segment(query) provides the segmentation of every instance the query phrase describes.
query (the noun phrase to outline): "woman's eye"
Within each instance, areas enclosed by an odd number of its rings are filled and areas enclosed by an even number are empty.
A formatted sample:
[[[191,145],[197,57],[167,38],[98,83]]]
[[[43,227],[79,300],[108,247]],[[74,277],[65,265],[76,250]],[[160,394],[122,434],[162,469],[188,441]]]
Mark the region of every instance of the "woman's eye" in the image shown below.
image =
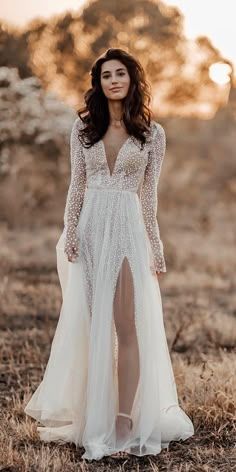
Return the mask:
[[[120,72],[120,73],[117,74],[120,75],[122,76],[126,74],[124,72]],[[111,76],[105,75],[107,76],[103,76],[104,79],[106,79],[110,77]]]

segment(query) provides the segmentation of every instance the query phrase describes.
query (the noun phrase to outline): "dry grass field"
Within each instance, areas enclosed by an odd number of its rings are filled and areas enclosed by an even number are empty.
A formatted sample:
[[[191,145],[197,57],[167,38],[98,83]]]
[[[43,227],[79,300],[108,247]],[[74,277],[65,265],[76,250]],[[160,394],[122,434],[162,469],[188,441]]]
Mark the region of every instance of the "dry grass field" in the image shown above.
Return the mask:
[[[224,237],[224,244],[219,240],[212,241],[213,234],[202,239],[201,250],[192,230],[181,230],[182,245],[178,244],[181,229],[172,219],[172,223],[164,220],[163,227],[170,227],[169,236],[165,238],[168,268],[168,272],[159,279],[162,294],[166,331],[178,389],[180,404],[192,419],[195,427],[195,435],[184,442],[172,442],[167,450],[163,450],[160,455],[141,458],[133,456],[117,459],[107,457],[100,461],[89,462],[80,459],[83,451],[70,444],[40,443],[36,429],[36,422],[24,414],[23,409],[32,392],[41,380],[49,354],[50,346],[58,318],[61,302],[61,293],[57,275],[55,245],[61,231],[56,227],[11,232],[2,226],[0,246],[1,270],[1,319],[0,323],[1,394],[0,470],[7,472],[37,472],[114,471],[225,472],[236,470],[236,395],[235,317],[236,313],[236,283],[230,260],[233,250],[230,232],[217,233],[219,238]],[[178,256],[175,261],[176,248]],[[208,253],[208,258],[203,257]]]

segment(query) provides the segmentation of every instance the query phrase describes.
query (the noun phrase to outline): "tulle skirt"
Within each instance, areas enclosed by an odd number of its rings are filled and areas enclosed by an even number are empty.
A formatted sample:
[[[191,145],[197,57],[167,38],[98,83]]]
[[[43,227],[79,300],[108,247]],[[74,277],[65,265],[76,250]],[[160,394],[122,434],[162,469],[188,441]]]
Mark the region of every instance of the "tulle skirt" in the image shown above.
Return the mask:
[[[173,440],[185,440],[194,434],[192,421],[179,406],[175,381],[164,328],[161,296],[158,280],[151,269],[153,263],[150,243],[144,224],[139,197],[133,191],[92,188],[87,188],[77,228],[79,255],[78,262],[69,263],[64,252],[64,231],[57,244],[57,267],[63,298],[59,319],[51,347],[50,355],[43,379],[25,407],[25,412],[43,425],[37,427],[42,441],[71,442],[86,449],[82,458],[93,460],[123,450],[136,455],[157,454]],[[116,441],[116,416],[119,409],[118,378],[117,369],[119,346],[114,316],[126,316],[124,307],[133,305],[139,356],[139,377],[131,412],[134,426],[122,443]],[[119,291],[118,277],[128,289]],[[130,273],[132,278],[132,288],[130,284]]]

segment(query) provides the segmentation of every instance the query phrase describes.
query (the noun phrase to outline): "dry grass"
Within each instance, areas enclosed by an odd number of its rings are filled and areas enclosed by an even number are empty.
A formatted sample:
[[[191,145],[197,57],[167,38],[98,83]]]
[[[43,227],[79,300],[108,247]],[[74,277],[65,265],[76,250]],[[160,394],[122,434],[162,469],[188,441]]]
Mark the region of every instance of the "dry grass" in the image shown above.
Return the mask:
[[[193,420],[196,434],[185,442],[172,442],[167,450],[163,450],[159,455],[140,458],[132,457],[117,459],[107,457],[100,461],[87,462],[80,459],[84,449],[77,449],[71,444],[62,445],[40,443],[36,429],[36,422],[24,414],[23,408],[42,376],[48,357],[61,303],[61,294],[55,266],[55,245],[58,229],[45,230],[36,235],[19,233],[8,234],[8,249],[3,240],[0,249],[3,265],[0,291],[1,295],[0,346],[1,383],[0,400],[1,404],[0,459],[0,471],[35,472],[115,471],[224,472],[233,471],[236,467],[236,395],[235,316],[235,285],[233,276],[224,277],[220,270],[212,275],[212,263],[208,262],[209,269],[196,270],[194,264],[180,272],[175,267],[160,280],[167,336],[171,354],[181,406]]]

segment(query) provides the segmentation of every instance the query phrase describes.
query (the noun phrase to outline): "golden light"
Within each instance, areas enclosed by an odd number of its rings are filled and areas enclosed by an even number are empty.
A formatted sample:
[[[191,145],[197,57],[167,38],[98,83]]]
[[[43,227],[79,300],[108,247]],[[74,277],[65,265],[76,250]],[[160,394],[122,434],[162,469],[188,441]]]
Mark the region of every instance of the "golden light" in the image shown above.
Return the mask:
[[[209,75],[212,80],[218,84],[222,85],[226,84],[230,82],[230,75],[232,71],[232,69],[230,65],[222,62],[218,62],[213,64],[209,67]]]

